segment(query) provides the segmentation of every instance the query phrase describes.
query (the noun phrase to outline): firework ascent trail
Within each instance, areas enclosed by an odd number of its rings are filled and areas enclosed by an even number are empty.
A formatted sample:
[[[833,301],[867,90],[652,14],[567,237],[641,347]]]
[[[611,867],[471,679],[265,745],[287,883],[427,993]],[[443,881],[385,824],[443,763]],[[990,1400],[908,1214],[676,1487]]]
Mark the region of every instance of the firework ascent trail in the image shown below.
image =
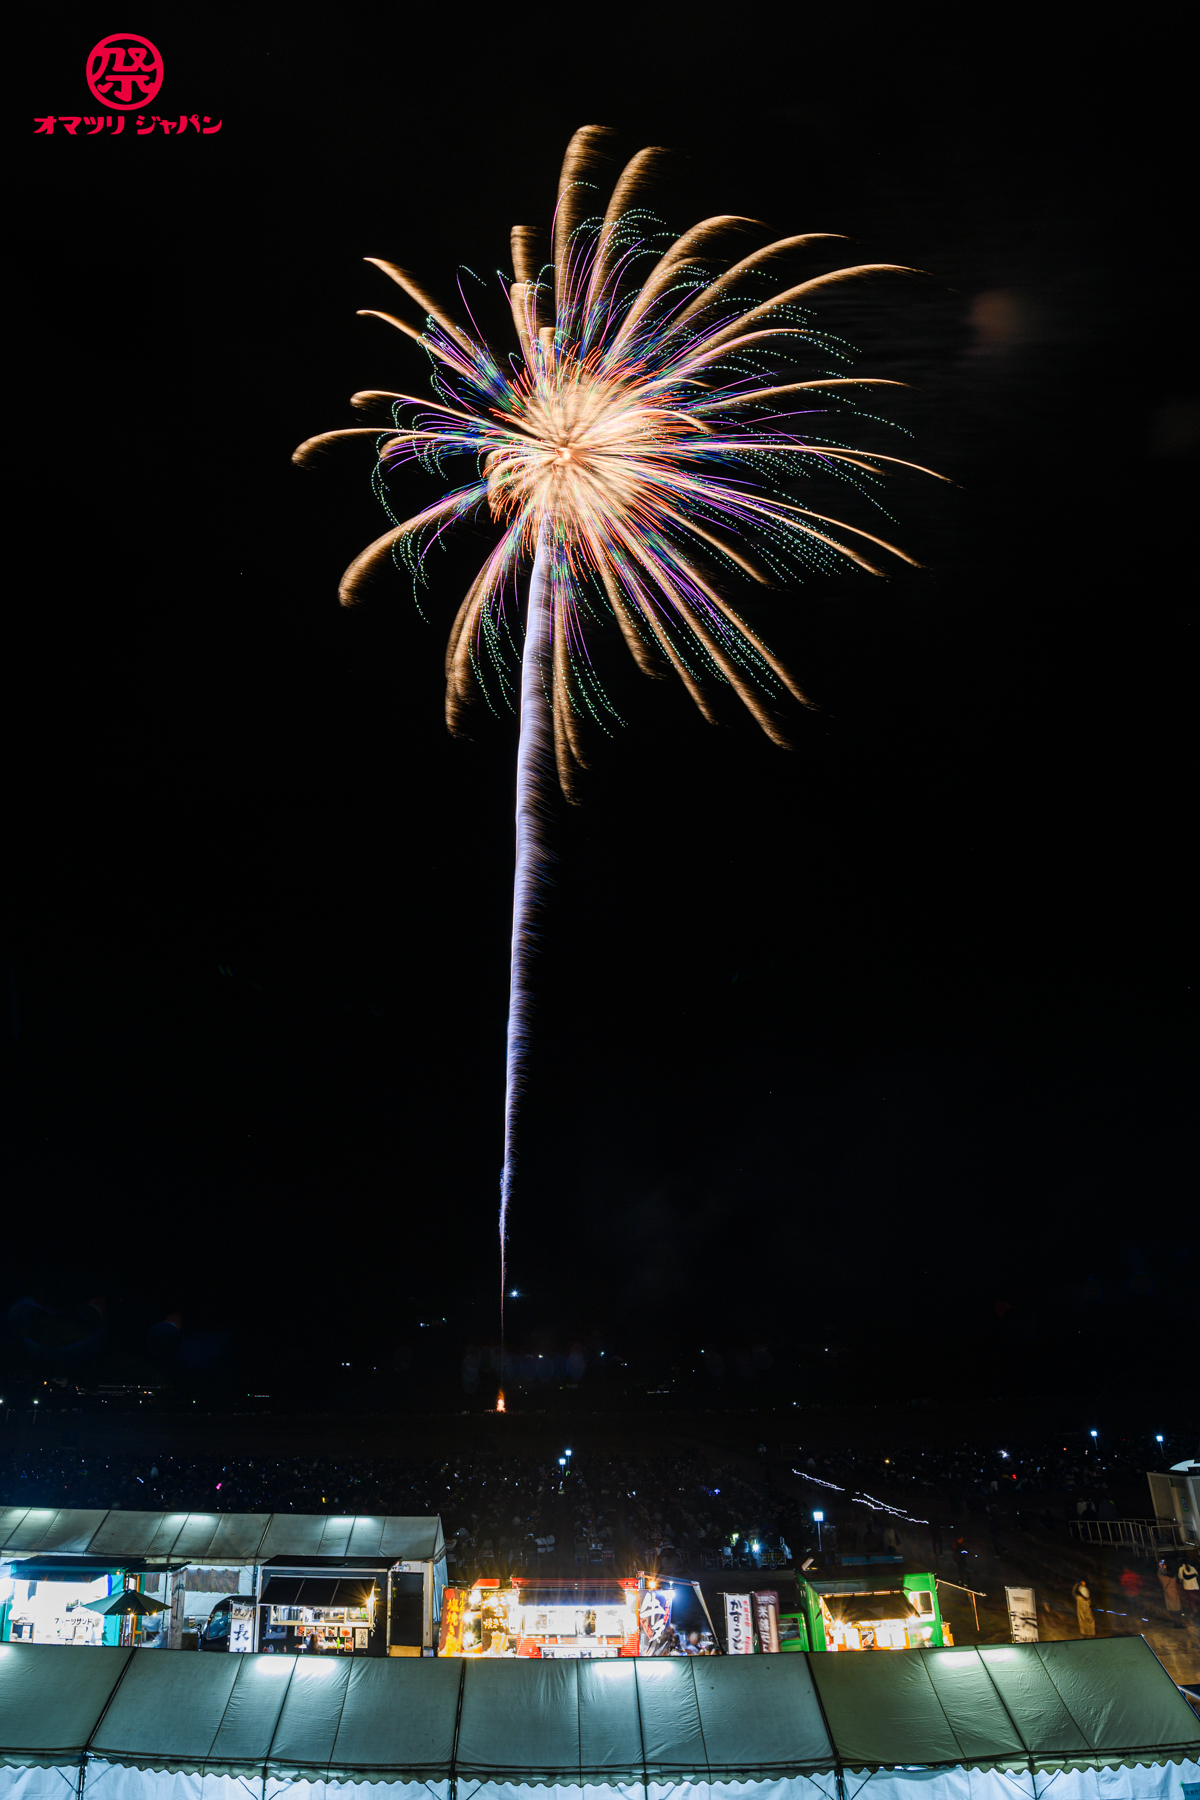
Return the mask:
[[[515,1167],[517,1118],[524,1076],[532,1002],[530,973],[535,944],[535,916],[547,859],[545,828],[551,741],[550,709],[546,697],[545,655],[550,618],[547,535],[544,523],[540,532],[529,589],[521,678],[516,793],[516,843],[506,1051],[505,1125],[500,1214],[500,1265],[501,1319],[503,1323],[507,1267],[507,1220]]]
[[[913,273],[892,264],[859,264],[811,274],[775,293],[779,260],[809,264],[835,234],[810,232],[744,248],[763,232],[753,219],[715,215],[673,240],[643,203],[667,152],[640,150],[611,183],[609,131],[588,125],[572,137],[561,172],[551,234],[516,226],[510,236],[514,279],[501,278],[502,333],[484,333],[464,295],[458,319],[399,265],[368,258],[410,301],[422,323],[370,309],[429,355],[434,399],[374,388],[352,396],[359,408],[390,407],[392,424],[338,429],[307,440],[294,454],[299,464],[343,437],[376,439],[376,487],[393,524],[348,567],[338,592],[351,605],[372,573],[391,561],[426,582],[429,553],[455,523],[492,521],[496,539],[457,610],[446,651],[446,720],[452,733],[465,732],[473,699],[519,710],[517,840],[500,1221],[502,1313],[518,1112],[529,1030],[534,911],[544,870],[551,740],[561,794],[575,804],[586,733],[615,715],[592,661],[612,624],[644,675],[677,675],[704,718],[715,724],[713,689],[731,689],[772,741],[786,747],[780,704],[811,704],[786,668],[724,594],[730,580],[780,587],[848,565],[880,576],[874,553],[914,561],[876,532],[832,515],[807,484],[842,485],[852,506],[883,513],[884,478],[919,464],[838,441],[846,415],[886,428],[856,405],[871,389],[903,385],[847,374],[847,346],[819,326],[816,311],[830,290],[857,279]],[[389,506],[388,478],[409,461],[441,479],[452,456],[473,461],[472,478],[403,520]],[[530,570],[519,681],[513,678],[522,589]]]

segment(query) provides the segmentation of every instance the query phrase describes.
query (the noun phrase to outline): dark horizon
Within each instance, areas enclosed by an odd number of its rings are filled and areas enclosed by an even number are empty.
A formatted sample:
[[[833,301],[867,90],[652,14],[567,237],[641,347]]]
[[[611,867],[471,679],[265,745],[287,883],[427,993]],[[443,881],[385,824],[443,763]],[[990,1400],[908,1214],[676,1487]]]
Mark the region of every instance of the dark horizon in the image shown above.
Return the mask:
[[[479,544],[435,557],[420,616],[398,575],[339,611],[339,574],[386,522],[370,493],[369,453],[347,448],[302,471],[289,458],[303,437],[352,422],[353,390],[426,381],[422,356],[355,311],[392,302],[364,255],[390,256],[450,293],[456,266],[506,268],[509,225],[547,220],[566,138],[591,120],[681,152],[659,207],[674,227],[719,210],[755,215],[781,231],[845,231],[863,256],[928,272],[824,316],[862,349],[856,368],[913,384],[888,412],[953,485],[898,483],[894,535],[925,565],[888,580],[814,578],[746,604],[822,710],[788,719],[796,748],[780,753],[730,708],[716,729],[602,645],[605,682],[626,727],[592,737],[580,808],[558,807],[510,1253],[512,1358],[543,1358],[580,1408],[616,1402],[612,1362],[728,1406],[996,1398],[1180,1396],[1196,1317],[1191,891],[1185,839],[1188,591],[1178,529],[1191,495],[1197,412],[1172,168],[1179,116],[1152,43],[1088,67],[1066,33],[1027,62],[1019,32],[988,53],[899,29],[868,44],[842,90],[769,56],[702,121],[691,100],[719,63],[649,26],[638,65],[601,45],[518,126],[489,104],[469,130],[452,95],[497,97],[503,33],[455,46],[453,80],[428,29],[344,23],[313,96],[312,40],[279,16],[236,27],[146,18],[167,70],[163,102],[223,120],[211,139],[32,138],[27,246],[39,574],[21,607],[18,894],[9,944],[10,1174],[3,1282],[5,1382],[162,1376],[180,1394],[235,1395],[249,1378],[295,1396],[337,1397],[343,1362],[378,1375],[387,1409],[487,1405],[498,1326],[496,1238],[511,885],[514,724],[480,709],[471,740],[450,740],[442,716],[442,648]],[[79,105],[83,57],[109,23],[73,8],[35,25],[35,113]],[[851,42],[827,26],[815,62],[836,68]],[[437,489],[412,472],[395,489],[418,505]]]

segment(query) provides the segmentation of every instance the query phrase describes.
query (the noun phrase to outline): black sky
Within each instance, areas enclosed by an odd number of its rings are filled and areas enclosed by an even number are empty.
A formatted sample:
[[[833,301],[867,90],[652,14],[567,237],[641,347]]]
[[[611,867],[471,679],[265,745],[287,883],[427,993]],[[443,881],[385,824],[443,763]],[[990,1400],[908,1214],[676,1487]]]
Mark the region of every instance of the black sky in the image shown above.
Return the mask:
[[[1196,388],[1178,179],[1180,47],[1151,21],[1120,47],[1008,12],[943,28],[907,17],[712,14],[653,7],[582,18],[535,7],[492,18],[149,8],[134,19],[71,6],[37,22],[27,85],[34,115],[88,110],[81,67],[93,41],[129,21],[164,52],[163,109],[222,118],[217,137],[29,138],[23,160],[27,497],[11,531],[34,548],[33,575],[13,591],[19,796],[10,958],[12,1103],[3,1302],[105,1303],[109,1356],[143,1357],[147,1324],[178,1312],[188,1367],[233,1381],[291,1368],[316,1390],[344,1351],[390,1372],[426,1316],[449,1323],[404,1376],[412,1392],[457,1393],[461,1350],[494,1334],[514,728],[483,713],[472,741],[450,741],[442,724],[442,646],[477,544],[436,565],[422,620],[398,578],[352,613],[335,605],[340,570],[381,527],[364,452],[293,469],[298,440],[352,420],[351,391],[425,380],[422,359],[355,309],[393,302],[364,254],[394,258],[451,292],[455,266],[505,268],[508,225],[548,219],[562,147],[584,121],[680,151],[659,208],[675,226],[723,210],[852,236],[862,256],[929,271],[828,320],[863,349],[861,368],[915,384],[892,413],[955,486],[898,485],[896,534],[927,566],[888,582],[815,579],[756,603],[755,619],[820,703],[782,755],[730,710],[717,730],[612,653],[606,679],[627,728],[596,742],[581,809],[559,813],[512,1253],[517,1344],[608,1357],[656,1380],[705,1345],[725,1356],[729,1392],[1080,1393],[1177,1381],[1196,1301],[1194,1176],[1190,1159],[1189,556]]]

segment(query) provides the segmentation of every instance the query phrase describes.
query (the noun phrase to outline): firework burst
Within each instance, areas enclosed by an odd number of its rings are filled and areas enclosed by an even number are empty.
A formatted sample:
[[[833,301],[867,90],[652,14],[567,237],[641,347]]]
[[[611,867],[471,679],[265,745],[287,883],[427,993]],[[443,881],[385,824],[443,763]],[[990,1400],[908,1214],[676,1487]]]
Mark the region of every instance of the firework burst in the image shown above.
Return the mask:
[[[919,467],[796,429],[806,416],[826,428],[831,404],[891,383],[828,371],[835,346],[814,324],[813,304],[830,287],[870,275],[908,272],[888,263],[843,266],[758,298],[778,257],[815,253],[833,234],[803,234],[769,243],[728,266],[720,245],[755,228],[754,221],[719,215],[668,241],[641,203],[665,152],[643,149],[621,171],[603,214],[596,203],[609,133],[585,126],[567,148],[549,243],[525,226],[512,231],[513,280],[504,289],[517,349],[495,346],[473,323],[459,323],[403,268],[371,257],[425,317],[420,328],[389,312],[370,311],[422,346],[433,362],[436,401],[376,389],[354,395],[356,406],[391,405],[393,426],[332,431],[308,440],[294,453],[297,463],[342,437],[376,437],[379,491],[404,463],[417,462],[442,476],[449,457],[470,458],[474,476],[380,536],[355,559],[341,580],[340,599],[350,605],[378,566],[394,560],[424,579],[429,551],[457,522],[490,520],[497,538],[458,608],[446,651],[446,713],[450,730],[461,733],[472,697],[499,698],[519,708],[517,836],[501,1217],[501,1279],[530,1008],[529,964],[538,891],[546,860],[543,825],[550,766],[566,799],[575,801],[588,723],[611,711],[589,656],[589,624],[610,610],[635,661],[650,676],[674,671],[705,718],[715,721],[710,688],[727,683],[770,739],[785,746],[777,705],[786,693],[810,705],[796,680],[723,594],[725,580],[745,576],[764,584],[845,562],[880,575],[879,555],[914,560],[883,538],[800,504],[792,495],[796,476],[824,471],[871,491],[891,467]],[[523,589],[526,615],[519,682],[511,675]],[[793,378],[805,357],[827,369]]]

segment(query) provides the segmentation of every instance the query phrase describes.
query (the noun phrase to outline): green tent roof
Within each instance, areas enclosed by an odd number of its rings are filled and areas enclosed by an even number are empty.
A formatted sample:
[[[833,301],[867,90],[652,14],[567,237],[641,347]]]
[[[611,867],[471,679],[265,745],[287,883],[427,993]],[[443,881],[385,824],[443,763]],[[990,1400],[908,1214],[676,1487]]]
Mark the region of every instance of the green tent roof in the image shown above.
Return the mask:
[[[1200,1755],[1200,1724],[1141,1638],[1041,1645],[865,1654],[703,1659],[620,1659],[605,1661],[318,1658],[262,1655],[191,1656],[167,1651],[0,1645],[0,1764],[68,1766],[87,1754],[124,1766],[155,1770],[389,1781],[465,1778],[575,1787],[645,1780],[735,1780],[897,1765],[1061,1767],[1175,1760]]]
[[[1200,1722],[1143,1638],[1128,1638],[878,1654],[828,1654],[811,1659],[826,1718],[843,1763],[853,1768],[898,1763],[924,1764],[1014,1762],[1053,1766],[1164,1759],[1169,1755],[1194,1754],[1200,1742]]]

